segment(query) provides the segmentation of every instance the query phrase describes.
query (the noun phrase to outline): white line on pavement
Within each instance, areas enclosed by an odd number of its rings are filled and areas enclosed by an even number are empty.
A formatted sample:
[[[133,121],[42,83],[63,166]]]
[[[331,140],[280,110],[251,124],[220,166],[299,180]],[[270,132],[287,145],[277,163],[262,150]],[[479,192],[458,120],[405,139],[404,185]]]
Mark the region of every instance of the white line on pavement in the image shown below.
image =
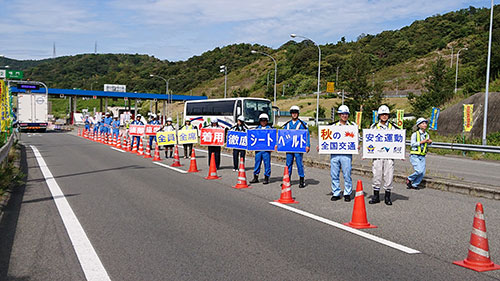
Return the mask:
[[[174,167],[172,167],[170,166],[159,162],[155,162],[153,163],[170,169],[171,169],[181,173],[186,173],[188,172]]]
[[[64,194],[55,180],[45,161],[35,146],[31,145],[31,147],[37,160],[39,166],[45,179],[68,234],[81,266],[87,280],[110,280],[106,270],[102,264],[78,219],[71,208]]]
[[[268,202],[273,205],[296,213],[327,224],[343,230],[357,235],[376,242],[401,251],[410,254],[416,254],[420,253],[420,251],[404,246],[382,238],[373,235],[341,224],[327,219],[304,211],[295,208],[276,202]]]
[[[125,151],[114,147],[110,147],[111,149],[121,152],[125,153]]]

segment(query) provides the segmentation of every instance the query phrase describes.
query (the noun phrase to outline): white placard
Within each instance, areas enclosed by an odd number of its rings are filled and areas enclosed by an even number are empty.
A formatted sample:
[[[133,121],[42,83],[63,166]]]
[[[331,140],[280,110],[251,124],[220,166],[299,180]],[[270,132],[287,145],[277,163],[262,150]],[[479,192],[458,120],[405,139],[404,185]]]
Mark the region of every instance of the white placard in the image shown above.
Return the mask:
[[[358,154],[358,127],[350,125],[348,126],[341,126],[332,125],[328,126],[319,126],[318,134],[319,144],[319,154]]]
[[[363,129],[363,158],[372,159],[404,159],[405,157],[406,130],[397,130]]]
[[[126,85],[112,84],[104,84],[104,91],[111,92],[126,92]]]
[[[6,70],[2,69],[0,69],[0,78],[5,78],[6,76]]]

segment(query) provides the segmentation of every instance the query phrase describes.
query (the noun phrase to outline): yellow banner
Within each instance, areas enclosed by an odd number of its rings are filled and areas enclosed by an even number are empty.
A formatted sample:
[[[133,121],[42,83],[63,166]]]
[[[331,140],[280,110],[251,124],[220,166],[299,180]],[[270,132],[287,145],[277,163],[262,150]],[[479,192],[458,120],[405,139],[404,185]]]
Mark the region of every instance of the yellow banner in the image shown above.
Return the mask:
[[[179,130],[177,136],[178,134],[178,143],[181,144],[186,144],[197,143],[198,141],[198,131],[194,129],[190,129],[188,130]]]
[[[0,131],[4,132],[6,131],[8,126],[9,112],[8,105],[9,107],[8,94],[7,90],[6,88],[4,80],[0,80]]]
[[[404,111],[405,110],[397,110],[397,125],[401,130],[403,127]]]
[[[156,134],[157,144],[161,146],[166,145],[175,145],[176,143],[176,132],[174,131],[170,131],[166,132],[159,132]]]
[[[327,88],[326,92],[329,93],[333,93],[334,91],[334,87],[335,89],[334,84],[336,83],[332,82],[327,82]]]
[[[465,122],[463,124],[464,128],[464,132],[469,132],[472,130],[473,126],[473,104],[464,104],[464,117],[463,121]]]
[[[358,111],[356,112],[355,121],[359,128],[361,126],[362,112]]]

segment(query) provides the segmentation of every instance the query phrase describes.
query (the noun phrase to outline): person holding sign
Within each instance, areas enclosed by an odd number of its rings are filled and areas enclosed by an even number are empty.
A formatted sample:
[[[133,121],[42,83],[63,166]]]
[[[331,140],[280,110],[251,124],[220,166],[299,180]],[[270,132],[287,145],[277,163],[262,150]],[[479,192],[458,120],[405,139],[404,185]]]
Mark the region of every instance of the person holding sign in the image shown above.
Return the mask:
[[[305,188],[305,178],[303,162],[303,153],[296,153],[286,152],[286,164],[288,168],[289,177],[291,178],[293,163],[295,158],[297,168],[299,176],[299,188]],[[298,130],[300,129],[304,130],[308,130],[306,123],[298,118],[299,116],[300,108],[295,105],[290,108],[290,112],[292,119],[288,121],[288,122],[284,124],[283,129],[292,130]],[[309,134],[307,134],[306,152],[308,153],[310,149],[310,141]]]
[[[161,131],[167,132],[171,131],[175,131],[175,129],[173,125],[172,124],[172,118],[170,117],[169,116],[166,120],[166,124],[162,127]],[[174,144],[170,144],[172,145],[165,145],[166,149],[165,150],[165,158],[169,158],[169,153],[167,152],[170,152],[170,158],[173,158],[173,152]]]
[[[110,134],[111,132],[111,125],[113,121],[113,119],[108,111],[107,113],[106,111],[106,116],[104,120],[104,131],[106,134]]]
[[[120,121],[119,121],[118,117],[114,117],[114,120],[111,125],[113,130],[113,139],[118,140],[119,136]]]
[[[208,148],[208,164],[210,167],[211,156],[212,158],[212,153],[214,153],[216,167],[218,171],[220,166],[221,146],[209,145]],[[211,121],[209,128],[222,128],[218,123],[218,119],[216,118],[212,118]],[[222,138],[225,136],[221,135]]]
[[[418,118],[416,125],[418,130],[412,134],[411,138],[411,142],[410,161],[414,168],[415,172],[406,179],[407,189],[419,189],[418,186],[422,180],[425,175],[426,169],[426,160],[425,158],[427,151],[428,146],[432,144],[432,141],[429,137],[429,135],[426,131],[428,125],[428,121],[424,118]]]
[[[183,144],[184,152],[184,158],[186,159],[190,157],[192,153],[193,145],[194,144],[190,143],[188,144]],[[182,126],[180,130],[190,130],[197,129],[197,128],[192,126],[191,124],[191,120],[190,119],[186,119],[185,122],[185,124],[186,125]]]
[[[140,142],[140,140],[141,136],[133,136],[132,139],[131,145],[131,149],[133,149],[134,143],[136,140],[137,142],[137,151],[139,150]],[[141,120],[141,115],[137,113],[136,120],[132,121],[131,124],[132,125],[144,125],[144,124]]]
[[[239,162],[240,158],[246,159],[245,158],[246,151],[243,149],[233,149],[233,171],[238,171],[239,167]],[[245,119],[242,115],[238,117],[237,122],[231,129],[233,131],[245,132],[248,128],[245,123]]]
[[[264,175],[264,179],[263,184],[268,184],[271,172],[271,151],[258,151],[255,155],[254,174],[254,178],[249,183],[257,183],[259,182],[258,178],[260,171],[262,160],[264,163],[264,168],[265,170]],[[268,125],[269,116],[265,112],[259,115],[259,124],[256,129],[272,129],[272,127]]]
[[[150,122],[148,123],[151,125],[161,125],[159,121],[157,120],[157,116],[156,114],[152,114],[151,117],[152,118]],[[156,135],[150,135],[149,138],[149,146],[152,150],[153,146],[152,147],[153,139],[156,143]]]
[[[373,190],[373,195],[368,204],[376,204],[380,202],[379,194],[381,185],[384,180],[385,200],[385,205],[392,205],[391,196],[392,185],[393,181],[394,167],[394,159],[373,159],[372,166],[373,178],[372,182]],[[385,105],[379,106],[378,112],[379,122],[371,125],[370,129],[384,130],[393,129],[397,128],[397,126],[389,121],[390,109]]]

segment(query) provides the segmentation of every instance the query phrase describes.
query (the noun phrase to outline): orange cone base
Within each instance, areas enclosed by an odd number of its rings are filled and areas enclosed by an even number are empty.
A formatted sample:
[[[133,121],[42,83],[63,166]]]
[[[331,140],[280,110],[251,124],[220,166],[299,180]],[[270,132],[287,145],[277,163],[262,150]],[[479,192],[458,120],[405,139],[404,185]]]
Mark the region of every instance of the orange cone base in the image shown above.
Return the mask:
[[[284,204],[296,204],[300,202],[296,201],[292,198],[290,199],[282,199],[274,200],[274,202],[276,202]]]
[[[147,153],[143,154],[146,155],[142,158],[151,158],[153,157],[149,154]]]
[[[496,270],[500,270],[500,265],[494,264],[492,261],[490,264],[478,263],[469,261],[466,259],[462,261],[457,261],[453,262],[453,264],[467,268],[478,272],[482,272]]]
[[[180,167],[184,165],[179,164],[181,163],[176,162],[172,164],[171,167]]]
[[[357,229],[365,229],[372,228],[376,228],[378,227],[369,223],[364,224],[348,222],[349,223],[343,223],[344,225]]]
[[[200,170],[188,170],[189,174],[190,173],[200,172]]]
[[[222,178],[216,175],[214,176],[210,176],[204,177],[204,179],[211,180],[216,180]]]
[[[250,188],[252,187],[247,184],[235,184],[237,185],[233,186],[234,189],[239,189]]]

